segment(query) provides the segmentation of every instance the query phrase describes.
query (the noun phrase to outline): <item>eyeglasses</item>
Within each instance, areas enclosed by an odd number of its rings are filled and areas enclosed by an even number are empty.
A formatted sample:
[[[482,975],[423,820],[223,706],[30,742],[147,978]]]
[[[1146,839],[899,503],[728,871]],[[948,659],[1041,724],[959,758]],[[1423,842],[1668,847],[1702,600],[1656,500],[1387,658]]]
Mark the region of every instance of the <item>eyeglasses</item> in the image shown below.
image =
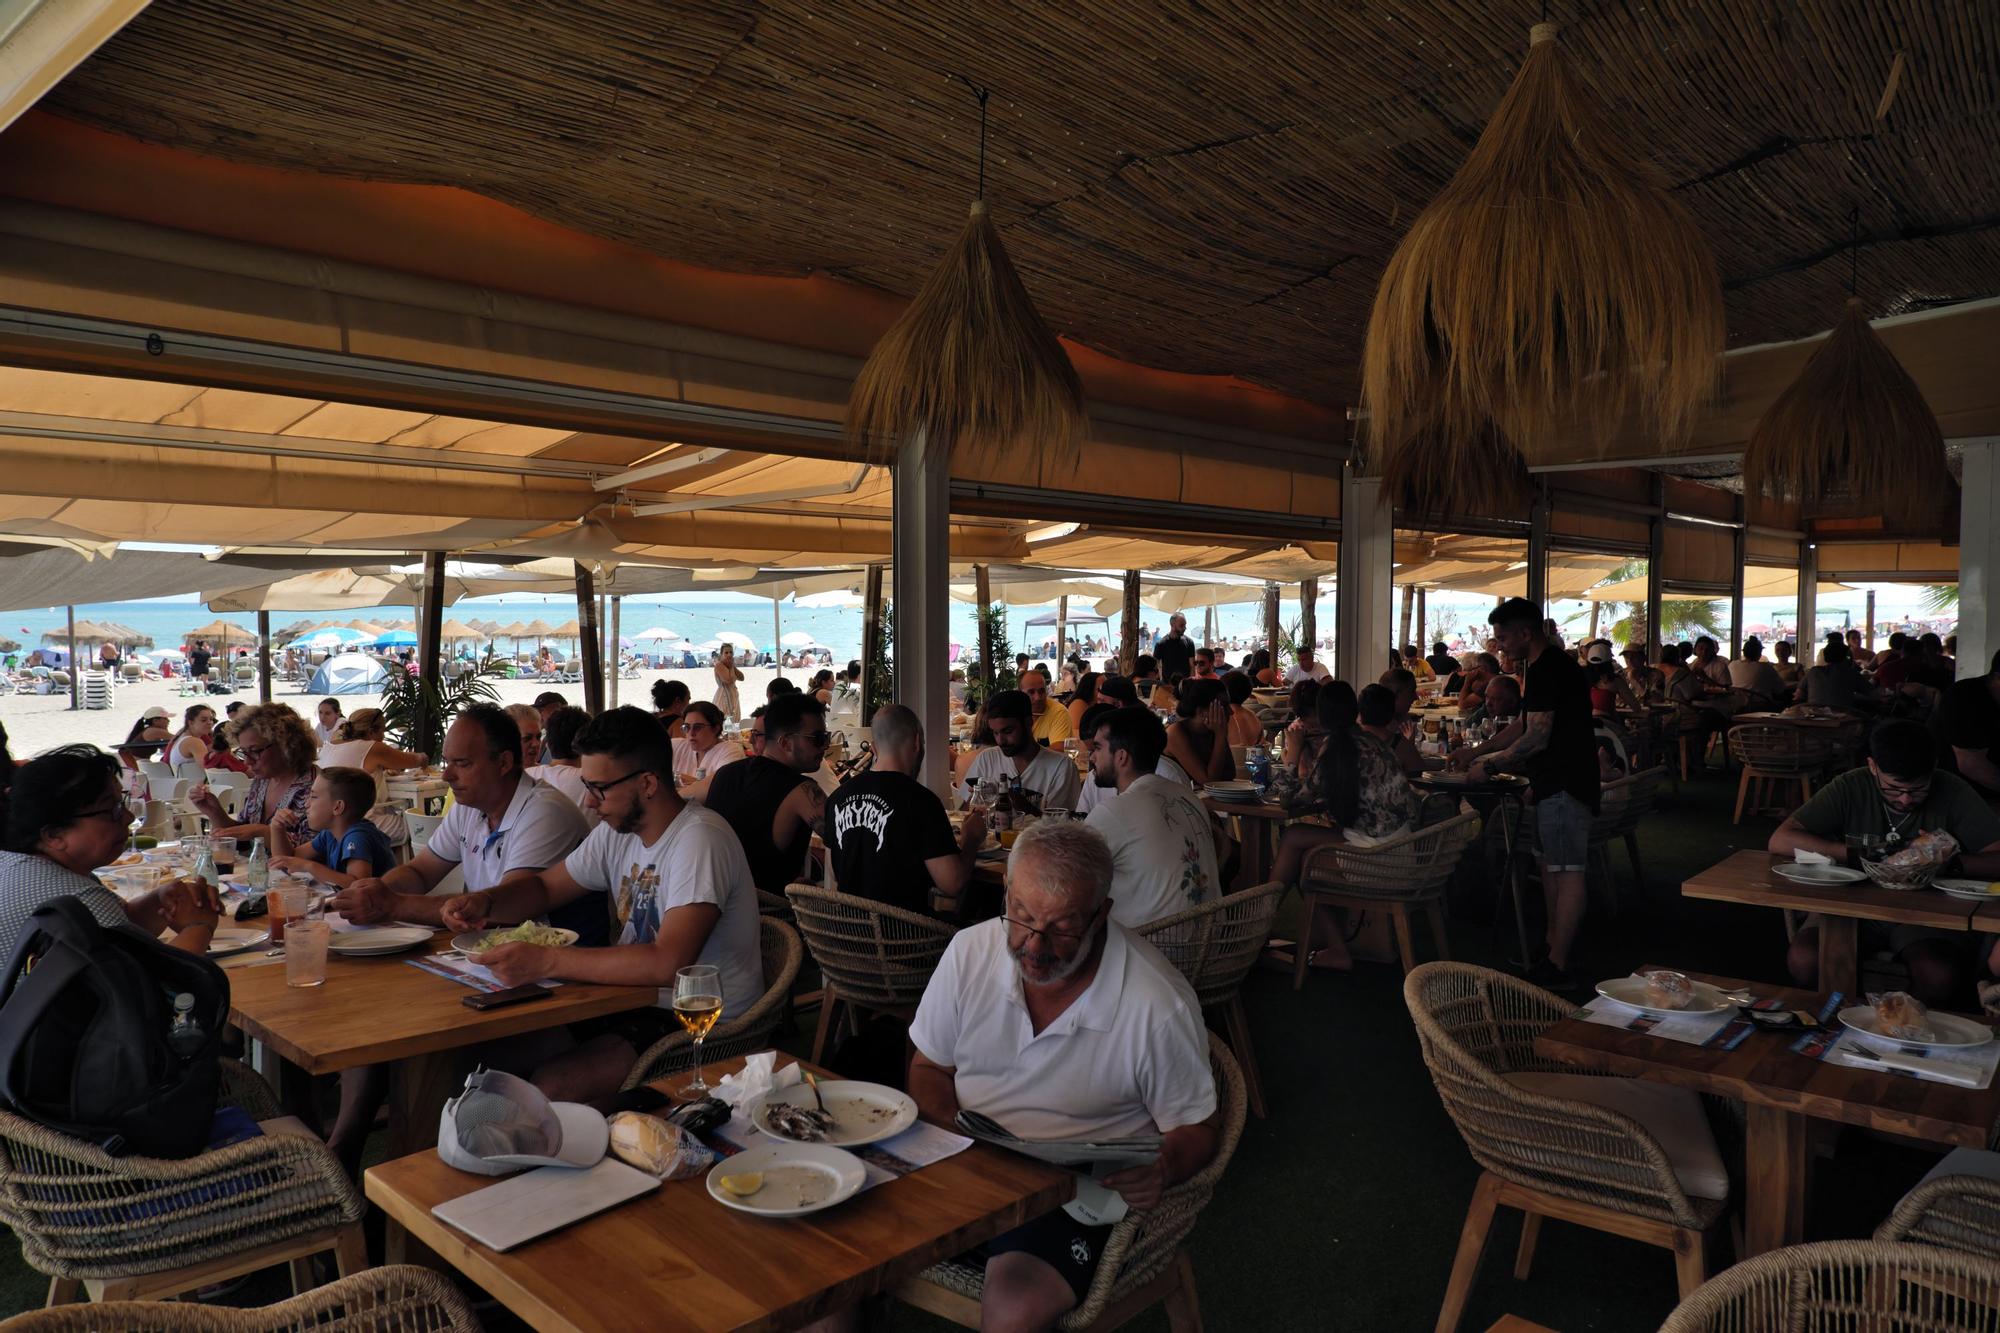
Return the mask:
[[[239,746],[233,752],[235,757],[246,762],[254,762],[273,746],[267,744],[260,746]]]
[[[700,719],[687,719],[682,722],[683,731],[690,734],[703,729],[712,729],[712,724]]]
[[[133,813],[121,802],[119,804],[82,812],[74,816],[73,823],[93,819],[110,819],[121,824],[130,823]]]
[[[813,733],[799,733],[800,738],[812,745],[823,746],[831,740],[831,733],[825,730],[821,730]]]
[[[602,800],[609,790],[644,774],[650,770],[641,769],[632,771],[616,779],[602,783],[598,783],[585,780],[581,784],[586,791]]]
[[[1019,932],[1031,935],[1039,935],[1052,942],[1059,941],[1077,942],[1087,938],[1096,920],[1098,913],[1093,911],[1081,930],[1067,931],[1038,927],[1016,919],[1005,917],[1001,918],[1011,932]]]
[[[1879,787],[1884,795],[1890,797],[1908,797],[1920,799],[1926,796],[1931,790],[1933,783],[1928,779],[1918,783],[1904,784],[1879,781]]]

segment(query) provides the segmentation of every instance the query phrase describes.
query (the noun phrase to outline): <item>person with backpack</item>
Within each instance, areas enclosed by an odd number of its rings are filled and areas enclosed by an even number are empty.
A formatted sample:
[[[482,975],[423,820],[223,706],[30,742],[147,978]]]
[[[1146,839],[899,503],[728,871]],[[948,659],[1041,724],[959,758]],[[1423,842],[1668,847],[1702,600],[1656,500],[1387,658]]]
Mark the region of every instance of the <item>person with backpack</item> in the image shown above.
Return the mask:
[[[153,937],[171,929],[173,946],[204,957],[221,910],[215,890],[198,881],[175,880],[127,904],[96,878],[93,872],[115,860],[126,848],[131,819],[122,789],[119,761],[93,746],[80,744],[53,749],[20,766],[5,797],[0,833],[0,960],[11,957],[35,910],[56,898],[73,897],[106,927],[129,924]]]

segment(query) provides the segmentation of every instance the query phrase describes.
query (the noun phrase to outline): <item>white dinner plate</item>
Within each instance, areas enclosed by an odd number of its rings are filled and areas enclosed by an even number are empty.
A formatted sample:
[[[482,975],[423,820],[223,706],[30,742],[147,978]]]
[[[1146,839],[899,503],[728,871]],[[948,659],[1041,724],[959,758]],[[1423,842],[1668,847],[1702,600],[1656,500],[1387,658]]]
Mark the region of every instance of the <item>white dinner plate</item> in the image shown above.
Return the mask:
[[[429,942],[436,933],[434,927],[393,924],[331,933],[328,942],[328,952],[348,956],[371,956],[397,953]]]
[[[269,931],[236,926],[230,923],[217,926],[206,951],[208,957],[215,958],[227,957],[269,945]]]
[[[452,939],[452,947],[474,959],[483,951],[485,938],[489,935],[513,929],[507,926],[499,926],[477,931],[462,932]],[[552,947],[566,947],[575,943],[578,938],[576,931],[561,928],[553,928],[563,937],[560,942]]]
[[[1875,1009],[1870,1005],[1844,1007],[1838,1014],[1839,1021],[1873,1047],[1896,1049],[1913,1046],[1928,1049],[1960,1049],[1981,1046],[1994,1039],[1993,1031],[1985,1025],[1955,1015],[1932,1011],[1927,1021],[1936,1034],[1933,1040],[1918,1043],[1884,1035],[1875,1028]]]
[[[1648,1014],[1659,1016],[1696,1015],[1717,1012],[1733,1006],[1715,987],[1699,981],[1691,981],[1692,991],[1689,1005],[1681,1009],[1670,1009],[1653,1004],[1648,1000],[1646,983],[1640,978],[1629,976],[1600,982],[1595,988],[1597,994]]]
[[[1803,884],[1823,886],[1859,882],[1867,878],[1864,872],[1844,866],[1815,864],[1781,863],[1772,866],[1772,872],[1781,877]]]
[[[845,1150],[828,1145],[776,1142],[745,1151],[716,1163],[704,1181],[711,1197],[734,1210],[769,1217],[797,1217],[831,1208],[857,1193],[865,1182],[866,1171],[861,1160]],[[757,1172],[765,1177],[761,1190],[741,1198],[720,1188],[721,1178]]]
[[[1934,879],[1931,886],[1952,897],[1969,900],[1983,900],[2000,897],[2000,892],[1996,892],[1992,882],[1984,880],[1957,878]]]
[[[918,1111],[915,1101],[905,1093],[885,1085],[858,1081],[822,1081],[818,1087],[827,1109],[836,1118],[836,1126],[822,1142],[838,1147],[854,1147],[881,1141],[904,1131],[916,1122]],[[774,1102],[810,1107],[815,1105],[813,1089],[802,1084],[767,1092],[752,1105],[750,1119],[757,1128],[777,1138],[792,1141],[790,1136],[771,1125],[768,1113]]]

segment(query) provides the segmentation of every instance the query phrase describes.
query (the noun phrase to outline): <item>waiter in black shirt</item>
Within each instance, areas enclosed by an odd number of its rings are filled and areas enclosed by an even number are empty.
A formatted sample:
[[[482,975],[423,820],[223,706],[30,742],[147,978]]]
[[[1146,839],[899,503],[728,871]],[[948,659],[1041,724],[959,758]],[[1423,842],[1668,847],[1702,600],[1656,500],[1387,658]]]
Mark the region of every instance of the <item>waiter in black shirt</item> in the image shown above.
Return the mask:
[[[2000,652],[1995,653],[1987,675],[1959,681],[1949,687],[1931,722],[1938,745],[1940,766],[1967,779],[1990,801],[2000,796]]]
[[[810,838],[824,814],[825,794],[811,776],[822,764],[830,737],[825,724],[825,707],[813,696],[802,692],[782,695],[762,709],[763,751],[720,769],[710,778],[704,804],[727,821],[743,846],[757,889],[782,896],[785,886],[800,879]]]
[[[986,824],[978,812],[968,814],[960,831],[954,834],[941,799],[914,776],[921,771],[925,747],[921,722],[910,708],[892,703],[880,707],[871,721],[870,734],[875,760],[871,769],[844,782],[827,800],[827,839],[839,891],[919,913],[930,913],[932,889],[953,908],[970,878],[974,858],[986,839]]]
[[[1159,640],[1153,655],[1160,679],[1171,683],[1191,675],[1195,646],[1186,633],[1186,617],[1175,612],[1170,619],[1170,633]]]
[[[1577,984],[1568,971],[1571,951],[1585,911],[1587,850],[1591,824],[1600,802],[1600,784],[1587,681],[1580,665],[1547,636],[1539,608],[1524,598],[1512,598],[1488,615],[1503,653],[1526,664],[1521,719],[1481,746],[1461,748],[1451,756],[1453,768],[1468,766],[1475,782],[1495,770],[1516,771],[1531,779],[1548,917],[1547,956],[1529,967],[1528,978],[1550,990],[1567,990]]]

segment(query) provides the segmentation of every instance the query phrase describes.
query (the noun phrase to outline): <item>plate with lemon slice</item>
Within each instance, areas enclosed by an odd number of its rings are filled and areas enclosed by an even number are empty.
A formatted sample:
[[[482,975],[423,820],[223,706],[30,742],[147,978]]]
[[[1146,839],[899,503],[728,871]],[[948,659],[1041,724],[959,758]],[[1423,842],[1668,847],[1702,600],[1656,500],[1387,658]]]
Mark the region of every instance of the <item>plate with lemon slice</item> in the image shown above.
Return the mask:
[[[1932,886],[1952,897],[1967,900],[1984,900],[1990,898],[2000,898],[2000,882],[1991,882],[1986,880],[1959,878],[1941,878],[1932,880]]]
[[[717,1163],[706,1176],[707,1191],[719,1202],[735,1210],[770,1217],[797,1217],[831,1208],[857,1193],[866,1181],[863,1161],[845,1150],[822,1144],[780,1143],[750,1149]]]

